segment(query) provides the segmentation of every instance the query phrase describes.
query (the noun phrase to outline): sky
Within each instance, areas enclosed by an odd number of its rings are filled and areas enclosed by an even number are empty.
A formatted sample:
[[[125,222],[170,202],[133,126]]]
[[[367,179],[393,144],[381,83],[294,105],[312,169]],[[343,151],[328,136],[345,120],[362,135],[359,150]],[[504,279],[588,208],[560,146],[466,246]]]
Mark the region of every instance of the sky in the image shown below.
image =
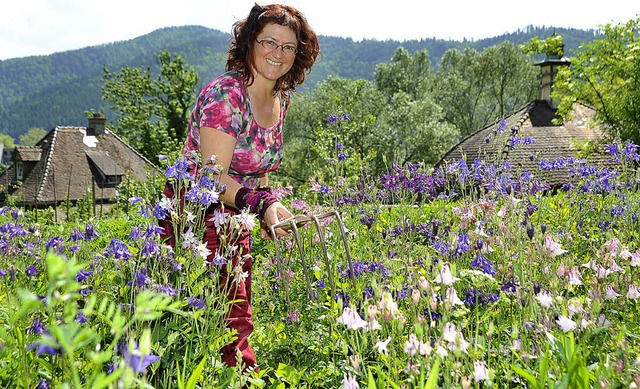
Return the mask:
[[[359,41],[363,39],[392,40],[400,41],[425,38],[435,38],[457,40],[474,40],[497,36],[530,26],[593,29],[609,24],[625,23],[640,16],[640,2],[633,0],[560,0],[531,2],[512,0],[270,0],[265,2],[249,0],[7,0],[11,5],[4,4],[0,13],[0,60],[41,55],[133,39],[163,27],[197,25],[228,32],[234,22],[245,17],[256,1],[262,5],[275,2],[293,6],[302,11],[317,34],[350,38]]]

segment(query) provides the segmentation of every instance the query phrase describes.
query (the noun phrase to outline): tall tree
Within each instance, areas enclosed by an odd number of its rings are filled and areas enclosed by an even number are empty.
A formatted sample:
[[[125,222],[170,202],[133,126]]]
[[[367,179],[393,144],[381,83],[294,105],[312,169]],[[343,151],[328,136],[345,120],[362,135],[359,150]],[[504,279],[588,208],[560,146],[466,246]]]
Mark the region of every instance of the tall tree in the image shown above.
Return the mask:
[[[481,52],[469,48],[462,51],[455,49],[447,50],[442,58],[437,72],[433,90],[435,98],[443,108],[446,120],[460,129],[462,136],[466,136],[505,116],[535,98],[537,89],[537,70],[532,64],[528,56],[509,42],[504,42],[499,45],[489,47]]]
[[[616,25],[607,25],[603,26],[604,37],[585,44],[571,59],[571,67],[561,69],[555,82],[553,96],[559,100],[558,110],[564,117],[569,115],[576,100],[586,103],[594,107],[596,111],[596,120],[603,124],[611,138],[632,141],[636,144],[640,143],[640,65],[640,18]]]
[[[189,108],[195,103],[196,89],[199,77],[197,72],[178,55],[173,56],[167,51],[154,54],[161,73],[154,79],[151,69],[143,70],[139,68],[125,67],[115,74],[105,67],[104,72],[103,99],[112,103],[113,109],[118,115],[113,129],[146,157],[155,162],[158,155],[175,152],[185,140],[188,127]]]
[[[376,66],[374,78],[377,89],[384,93],[388,101],[392,101],[394,93],[403,92],[407,94],[411,100],[416,100],[422,98],[428,92],[428,88],[433,80],[433,71],[427,50],[421,50],[417,52],[412,56],[406,49],[401,46],[395,52],[390,63],[381,63]]]
[[[376,149],[375,170],[380,171],[391,162],[396,162],[401,164],[422,162],[428,164],[434,164],[456,142],[459,135],[458,128],[445,122],[442,108],[431,95],[431,89],[434,82],[434,73],[426,50],[417,51],[412,57],[406,49],[399,47],[389,63],[380,64],[376,67],[375,78],[375,85],[386,97],[387,103],[378,114],[378,119],[372,131],[372,146]]]

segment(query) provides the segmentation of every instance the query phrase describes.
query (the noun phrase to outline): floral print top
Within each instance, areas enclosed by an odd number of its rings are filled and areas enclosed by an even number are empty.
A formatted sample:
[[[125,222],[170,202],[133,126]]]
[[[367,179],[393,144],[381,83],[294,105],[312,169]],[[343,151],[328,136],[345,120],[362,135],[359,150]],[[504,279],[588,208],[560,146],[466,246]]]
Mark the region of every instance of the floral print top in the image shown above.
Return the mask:
[[[196,165],[195,156],[200,154],[200,127],[208,127],[217,129],[235,137],[237,140],[232,160],[227,174],[233,179],[246,187],[254,189],[259,186],[259,179],[261,175],[277,169],[281,162],[283,151],[282,143],[283,139],[282,130],[290,99],[287,93],[280,95],[281,106],[279,119],[275,125],[269,128],[262,127],[254,120],[248,93],[244,84],[243,77],[236,71],[229,71],[217,77],[204,87],[199,95],[189,120],[189,128],[186,140],[181,152],[189,161],[194,170]]]

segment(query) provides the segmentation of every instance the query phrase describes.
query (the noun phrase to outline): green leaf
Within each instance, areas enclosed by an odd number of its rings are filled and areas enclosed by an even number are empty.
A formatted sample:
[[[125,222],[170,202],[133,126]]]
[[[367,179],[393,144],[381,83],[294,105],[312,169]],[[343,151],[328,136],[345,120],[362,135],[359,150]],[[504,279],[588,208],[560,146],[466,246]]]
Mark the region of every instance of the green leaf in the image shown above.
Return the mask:
[[[204,356],[190,377],[187,383],[186,389],[194,389],[196,385],[202,374],[203,369],[206,362],[207,358],[208,357]]]

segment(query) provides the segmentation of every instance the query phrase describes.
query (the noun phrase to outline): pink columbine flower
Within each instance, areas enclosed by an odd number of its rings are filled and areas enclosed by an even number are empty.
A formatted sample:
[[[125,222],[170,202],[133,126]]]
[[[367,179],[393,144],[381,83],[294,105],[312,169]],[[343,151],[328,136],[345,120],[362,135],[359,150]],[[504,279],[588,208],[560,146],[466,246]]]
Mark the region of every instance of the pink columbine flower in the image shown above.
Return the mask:
[[[405,353],[411,357],[415,356],[418,352],[419,346],[419,342],[415,333],[409,334],[409,338],[405,343],[404,349]]]
[[[392,318],[397,318],[399,314],[398,307],[397,303],[393,299],[389,292],[385,292],[379,302],[378,307],[385,320],[388,321]]]
[[[349,329],[358,329],[367,327],[367,322],[361,318],[355,310],[350,307],[345,307],[341,316],[337,320],[338,323],[343,324]]]
[[[555,257],[567,252],[567,250],[562,249],[561,245],[553,240],[553,236],[549,233],[545,234],[544,246],[543,248],[546,253]]]
[[[359,389],[360,387],[356,379],[351,373],[346,373],[346,371],[343,375],[343,380],[341,381],[342,385],[342,389]]]
[[[446,285],[450,285],[459,280],[459,278],[454,277],[451,272],[448,264],[446,262],[442,267],[439,274],[438,275],[434,280],[434,282],[439,283]]]
[[[449,288],[446,290],[445,297],[445,306],[449,305],[450,306],[460,305],[464,305],[463,301],[459,299],[459,298],[455,289],[453,288]]]
[[[616,292],[613,288],[613,287],[609,285],[609,286],[606,287],[605,295],[605,299],[609,299],[611,300],[615,299],[621,295]]]
[[[447,347],[452,351],[460,350],[461,351],[466,352],[466,350],[470,344],[464,338],[461,332],[457,331],[455,324],[448,322],[445,326],[443,333],[443,340],[447,343]]]
[[[640,249],[638,250],[636,250],[636,252],[632,254],[630,264],[630,266],[635,267],[636,267],[640,266]]]
[[[634,285],[630,285],[627,293],[626,297],[630,299],[637,300],[639,297],[640,299],[640,292],[636,286]]]
[[[418,281],[418,285],[420,289],[421,289],[425,292],[430,292],[431,290],[431,286],[428,280],[423,276],[421,276]]]
[[[239,225],[241,225],[245,226],[248,230],[252,230],[255,227],[256,223],[256,219],[254,215],[245,210],[238,214],[233,216],[233,218],[237,221]]]
[[[578,266],[574,266],[570,268],[568,275],[569,278],[568,283],[570,285],[582,285],[581,275]]]

